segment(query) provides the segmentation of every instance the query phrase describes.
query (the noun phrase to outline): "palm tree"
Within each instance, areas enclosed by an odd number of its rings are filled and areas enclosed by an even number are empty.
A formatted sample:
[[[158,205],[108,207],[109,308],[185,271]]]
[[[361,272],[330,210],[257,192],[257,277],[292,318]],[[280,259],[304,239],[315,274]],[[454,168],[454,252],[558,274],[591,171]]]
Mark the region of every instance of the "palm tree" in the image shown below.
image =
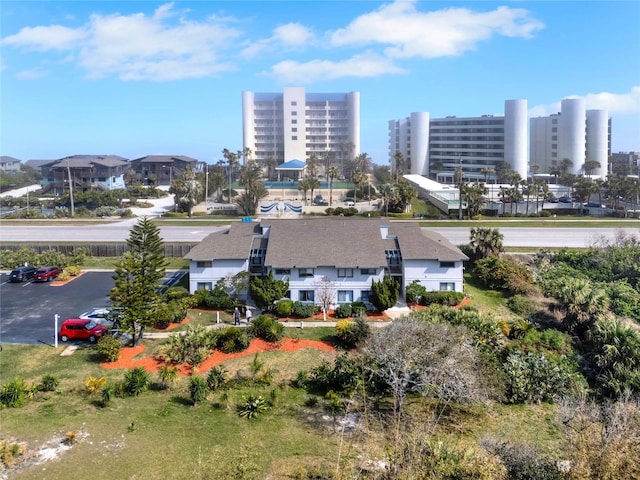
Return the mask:
[[[242,152],[232,152],[225,148],[222,152],[224,157],[227,162],[228,178],[228,191],[229,193],[228,198],[230,204],[231,202],[231,192],[232,180],[234,171],[238,164]]]
[[[332,195],[333,189],[333,180],[338,176],[339,172],[339,168],[335,165],[331,165],[326,169],[326,173],[329,183],[330,194],[329,197],[329,205],[330,207],[333,203]]]
[[[463,193],[467,206],[467,215],[469,220],[478,215],[480,212],[485,202],[484,196],[488,194],[489,190],[483,183],[476,182],[463,185],[462,193]]]
[[[559,282],[554,295],[565,312],[564,322],[568,330],[578,334],[583,335],[589,330],[590,326],[598,320],[604,318],[607,314],[609,302],[609,298],[605,290],[586,279],[569,277],[565,277]]]
[[[317,178],[318,174],[319,166],[320,161],[319,161],[318,157],[312,154],[307,160],[306,165],[306,173],[307,177]]]
[[[499,231],[499,229],[483,228],[479,227],[470,229],[470,246],[473,253],[473,259],[477,261],[477,260],[491,256],[497,257],[504,251],[503,240],[504,236]]]
[[[404,168],[406,164],[406,161],[404,156],[401,151],[396,151],[393,156],[395,167],[396,179],[396,183],[398,180],[401,170],[404,175]]]
[[[203,185],[196,180],[196,175],[190,167],[187,167],[182,176],[174,180],[170,188],[169,192],[175,194],[177,199],[180,210],[187,212],[190,218],[192,215],[192,210],[202,196],[203,189]]]
[[[240,171],[239,182],[246,190],[241,196],[239,202],[244,210],[245,214],[252,216],[256,213],[259,201],[267,196],[268,192],[261,181],[263,172],[262,167],[256,160],[249,159]]]
[[[354,162],[356,169],[361,172],[366,173],[370,172],[372,167],[372,163],[371,159],[368,154],[363,152],[355,157]]]
[[[310,186],[311,179],[307,178],[306,178],[298,182],[298,190],[303,192],[303,200],[305,205],[307,205],[307,193],[311,188],[311,184]]]
[[[270,180],[274,177],[272,177],[272,173],[275,168],[278,164],[276,159],[272,157],[270,157],[266,159],[265,158],[264,163],[267,168],[267,176],[268,180]]]
[[[364,190],[364,188],[368,183],[368,175],[363,172],[359,170],[355,170],[352,176],[352,181],[355,185],[354,196],[357,199],[359,191],[361,194]],[[362,194],[361,197],[365,197]]]
[[[411,184],[407,179],[401,178],[396,185],[396,192],[400,202],[402,204],[402,208],[405,213],[409,211],[411,206],[411,200],[417,197],[418,193],[416,189]]]
[[[485,184],[488,183],[488,179],[491,175],[495,174],[495,169],[491,167],[484,167],[479,171],[484,175],[485,183]]]
[[[586,160],[582,167],[585,176],[590,176],[593,171],[600,168],[601,164],[597,161],[593,160]]]
[[[385,215],[388,216],[388,210],[389,202],[392,197],[394,193],[394,185],[389,183],[386,183],[379,186],[379,190],[383,196],[385,205]]]

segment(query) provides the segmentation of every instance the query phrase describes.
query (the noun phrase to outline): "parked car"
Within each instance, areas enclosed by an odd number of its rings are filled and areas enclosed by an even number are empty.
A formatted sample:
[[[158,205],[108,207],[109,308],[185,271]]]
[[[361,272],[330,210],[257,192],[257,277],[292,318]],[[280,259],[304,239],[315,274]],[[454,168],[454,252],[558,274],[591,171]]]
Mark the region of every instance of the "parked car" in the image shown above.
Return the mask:
[[[27,281],[33,279],[37,268],[30,266],[24,266],[15,269],[11,271],[9,281],[15,283]]]
[[[54,266],[44,266],[46,267],[41,267],[36,270],[34,274],[34,281],[39,282],[49,282],[53,280],[62,273],[62,269],[58,267]]]
[[[71,340],[88,340],[92,343],[94,343],[107,332],[107,327],[104,326],[91,319],[71,318],[73,319],[68,319],[63,322],[60,329],[59,338],[64,342]]]
[[[80,314],[78,318],[85,319],[90,319],[108,328],[114,328],[114,325],[117,324],[119,319],[118,310],[113,308],[101,307],[103,308],[95,308],[89,311]]]
[[[344,205],[347,207],[355,207],[355,203],[353,199],[347,199],[344,201]]]
[[[565,195],[563,196],[562,196],[558,199],[560,203],[572,203],[572,200],[570,196]]]

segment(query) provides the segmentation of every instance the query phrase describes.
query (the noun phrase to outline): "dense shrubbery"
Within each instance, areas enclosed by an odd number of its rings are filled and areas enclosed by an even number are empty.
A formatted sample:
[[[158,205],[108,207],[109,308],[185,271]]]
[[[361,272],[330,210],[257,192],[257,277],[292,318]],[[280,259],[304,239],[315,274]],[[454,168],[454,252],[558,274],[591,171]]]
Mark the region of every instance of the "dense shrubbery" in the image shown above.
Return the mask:
[[[515,313],[524,317],[527,317],[536,311],[536,307],[533,301],[529,298],[523,295],[518,294],[511,297],[507,300],[507,307]]]
[[[284,327],[277,319],[270,315],[259,315],[251,320],[250,324],[247,328],[247,334],[251,336],[261,338],[269,342],[276,342],[282,339],[284,332]]]
[[[382,312],[392,307],[397,303],[399,295],[399,285],[392,277],[385,277],[384,279],[378,282],[372,279],[372,284],[370,301],[379,312]]]
[[[352,313],[352,307],[351,303],[344,303],[337,306],[334,311],[334,316],[337,318],[346,318],[351,317]]]
[[[363,378],[361,368],[351,357],[346,354],[342,354],[335,358],[333,366],[328,362],[324,361],[317,367],[311,370],[300,383],[304,383],[306,387],[313,391],[325,394],[330,391],[347,394],[354,391]]]
[[[355,347],[360,343],[368,338],[371,332],[371,329],[364,316],[359,315],[353,320],[342,320],[336,323],[336,336],[346,348],[351,348]]]
[[[524,353],[516,351],[508,355],[503,366],[506,377],[506,399],[512,403],[524,403],[550,401],[568,394],[575,388],[572,372],[566,364],[560,363],[554,363],[548,360],[544,354],[538,353]]]
[[[102,355],[105,360],[109,362],[114,362],[118,360],[120,355],[120,352],[123,346],[122,342],[118,339],[111,335],[104,335],[98,340],[97,345],[98,354]]]
[[[286,299],[288,300],[280,300],[275,303],[274,308],[274,312],[277,317],[282,318],[291,317],[293,310],[293,301]]]
[[[246,332],[240,328],[234,327],[229,327],[219,331],[216,341],[216,347],[225,353],[231,353],[243,351],[249,347],[250,340]]]
[[[52,265],[62,267],[62,268],[74,265],[76,266],[85,263],[89,255],[89,250],[83,247],[79,247],[74,249],[71,255],[65,255],[56,250],[46,250],[39,254],[33,248],[22,248],[18,250],[0,250],[0,268],[8,269],[12,269],[25,264],[37,266],[41,266]]]
[[[318,306],[312,303],[296,301],[293,303],[292,312],[293,316],[300,318],[307,318],[312,316],[316,313],[319,308]]]
[[[532,276],[525,266],[509,258],[499,258],[494,256],[490,256],[477,261],[474,271],[474,275],[487,287],[494,290],[504,290],[516,294],[530,293],[532,286]]]
[[[215,310],[227,310],[233,307],[233,302],[228,294],[223,282],[219,281],[212,290],[197,290],[194,294],[194,306]]]

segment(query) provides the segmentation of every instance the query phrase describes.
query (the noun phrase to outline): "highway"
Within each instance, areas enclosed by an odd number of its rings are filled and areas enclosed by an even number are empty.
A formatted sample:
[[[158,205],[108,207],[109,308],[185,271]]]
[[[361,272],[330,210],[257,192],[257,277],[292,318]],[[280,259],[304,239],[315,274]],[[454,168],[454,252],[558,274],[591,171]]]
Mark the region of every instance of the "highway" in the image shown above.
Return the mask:
[[[539,227],[535,228],[517,227],[499,227],[500,232],[504,235],[504,246],[509,247],[520,247],[549,248],[565,247],[578,248],[590,246],[603,240],[612,243],[621,232],[630,235],[640,236],[640,224],[638,228],[601,228],[593,229],[583,228]],[[83,243],[94,242],[115,242],[124,241],[129,237],[132,220],[114,223],[79,226],[18,226],[14,225],[4,226],[0,224],[0,243],[9,242],[79,242]],[[226,229],[226,226],[160,226],[160,234],[165,242],[180,242],[195,243],[200,241],[209,234]],[[465,244],[469,242],[469,227],[425,227],[425,229],[440,233],[455,245]]]

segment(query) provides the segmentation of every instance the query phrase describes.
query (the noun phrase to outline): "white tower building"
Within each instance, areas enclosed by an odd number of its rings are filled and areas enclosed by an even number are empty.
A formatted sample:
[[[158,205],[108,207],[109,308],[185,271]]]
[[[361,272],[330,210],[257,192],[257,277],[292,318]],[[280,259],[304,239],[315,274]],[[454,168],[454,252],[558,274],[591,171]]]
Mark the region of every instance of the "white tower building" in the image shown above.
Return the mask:
[[[610,152],[610,137],[611,129],[607,110],[586,110],[584,99],[564,99],[561,103],[561,112],[545,117],[530,118],[530,164],[540,166],[540,173],[549,173],[555,168],[560,166],[562,160],[567,159],[573,162],[569,173],[578,174],[583,173],[583,166],[586,160],[592,160],[600,163],[600,168],[591,171],[592,175],[605,175]]]
[[[477,117],[462,117],[448,116],[444,118],[431,119],[429,112],[415,112],[405,119],[393,120],[389,122],[389,155],[392,172],[396,169],[394,158],[395,152],[401,152],[405,159],[405,172],[424,176],[438,181],[451,182],[456,168],[461,168],[466,180],[484,180],[491,169],[496,170],[499,164],[505,162],[523,178],[527,175],[528,134],[527,121],[527,99],[505,101],[505,116],[484,115]]]
[[[326,152],[333,152],[337,161],[351,160],[360,153],[360,99],[359,92],[342,93],[307,93],[303,87],[285,87],[282,93],[259,93],[244,91],[242,95],[243,123],[243,148],[250,148],[256,161],[274,159],[280,164],[294,159],[305,161],[312,155],[320,156]]]

